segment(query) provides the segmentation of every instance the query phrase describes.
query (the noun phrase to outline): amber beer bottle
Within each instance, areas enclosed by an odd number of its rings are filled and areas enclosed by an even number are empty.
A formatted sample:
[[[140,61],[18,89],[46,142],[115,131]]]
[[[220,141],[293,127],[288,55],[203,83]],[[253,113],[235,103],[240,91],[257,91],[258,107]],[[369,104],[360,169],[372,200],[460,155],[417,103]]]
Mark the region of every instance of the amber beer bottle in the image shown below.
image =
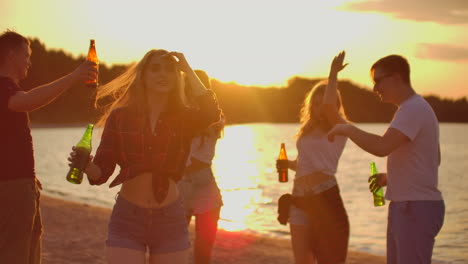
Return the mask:
[[[87,128],[80,141],[76,144],[75,148],[76,154],[66,178],[70,182],[76,184],[81,184],[83,177],[83,171],[87,165],[92,148],[92,135],[94,124],[88,124]]]
[[[94,67],[98,68],[99,63],[96,50],[95,44],[95,40],[91,38],[90,42],[89,51],[88,50],[87,60],[96,63],[96,66]],[[98,85],[98,78],[96,75],[96,79],[92,80],[86,80],[86,85],[90,87],[96,88]]]
[[[279,152],[278,163],[278,176],[279,182],[288,182],[288,160],[284,143],[281,143],[280,154]]]
[[[384,195],[382,187],[380,187],[374,191],[373,190],[373,194],[374,206],[383,206],[385,203]],[[371,172],[371,176],[378,174],[377,168],[376,167],[375,162],[371,162],[370,165]],[[375,178],[371,180],[373,181],[377,180]]]

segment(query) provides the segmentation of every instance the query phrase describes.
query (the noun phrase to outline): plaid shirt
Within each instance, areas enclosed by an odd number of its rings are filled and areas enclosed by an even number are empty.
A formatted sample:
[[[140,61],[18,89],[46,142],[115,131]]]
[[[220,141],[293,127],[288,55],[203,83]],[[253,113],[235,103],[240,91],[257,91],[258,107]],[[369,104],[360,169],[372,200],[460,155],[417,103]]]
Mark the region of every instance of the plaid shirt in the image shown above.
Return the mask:
[[[105,183],[113,173],[117,164],[120,166],[120,172],[110,184],[110,188],[129,180],[144,172],[151,172],[153,176],[152,182],[154,196],[159,203],[167,196],[170,178],[177,182],[181,178],[190,149],[191,141],[196,134],[205,129],[211,124],[219,120],[220,110],[213,92],[209,92],[197,98],[199,109],[185,109],[181,111],[162,112],[152,134],[145,116],[135,114],[127,108],[117,108],[108,117],[97,152],[93,161],[101,170],[101,177],[94,181],[90,179],[90,184],[97,185]]]

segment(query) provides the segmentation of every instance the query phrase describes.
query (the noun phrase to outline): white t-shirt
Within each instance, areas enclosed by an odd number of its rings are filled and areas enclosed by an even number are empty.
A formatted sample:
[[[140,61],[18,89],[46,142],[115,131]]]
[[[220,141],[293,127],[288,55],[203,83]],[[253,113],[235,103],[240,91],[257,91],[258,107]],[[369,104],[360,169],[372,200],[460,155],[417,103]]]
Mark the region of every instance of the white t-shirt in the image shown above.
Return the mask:
[[[437,118],[430,105],[419,95],[415,94],[402,103],[399,107],[389,127],[398,130],[409,138],[410,142],[405,143],[390,154],[387,159],[387,173],[388,177],[387,182],[386,199],[394,201],[437,200],[442,200],[441,192],[437,189],[438,181],[438,168],[440,163],[439,154],[439,130]]]
[[[296,146],[298,151],[296,169],[296,178],[316,172],[320,172],[332,176],[336,174],[339,159],[343,151],[347,138],[342,136],[337,136],[333,142],[328,141],[326,132],[322,137],[309,133],[297,139]]]

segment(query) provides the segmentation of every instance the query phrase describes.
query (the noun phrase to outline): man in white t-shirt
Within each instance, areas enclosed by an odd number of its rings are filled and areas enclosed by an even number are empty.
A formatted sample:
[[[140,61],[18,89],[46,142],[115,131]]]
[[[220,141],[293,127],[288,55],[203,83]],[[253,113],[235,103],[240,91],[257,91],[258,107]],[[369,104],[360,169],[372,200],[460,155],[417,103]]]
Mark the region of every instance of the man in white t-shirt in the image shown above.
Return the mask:
[[[420,95],[416,94],[411,85],[410,78],[410,68],[406,59],[398,55],[390,55],[379,60],[370,68],[374,83],[374,91],[379,94],[383,102],[391,103],[397,105],[398,109],[389,127],[383,136],[368,133],[350,124],[338,124],[329,133],[329,140],[333,140],[334,136],[339,135],[347,136],[363,150],[380,157],[388,156],[387,161],[387,173],[377,174],[378,187],[387,185],[385,199],[390,200],[387,231],[387,264],[398,264],[431,263],[432,253],[436,236],[443,225],[445,210],[445,206],[441,193],[438,189],[438,169],[441,159],[440,154],[438,121],[431,107]],[[371,189],[377,187],[370,185]]]

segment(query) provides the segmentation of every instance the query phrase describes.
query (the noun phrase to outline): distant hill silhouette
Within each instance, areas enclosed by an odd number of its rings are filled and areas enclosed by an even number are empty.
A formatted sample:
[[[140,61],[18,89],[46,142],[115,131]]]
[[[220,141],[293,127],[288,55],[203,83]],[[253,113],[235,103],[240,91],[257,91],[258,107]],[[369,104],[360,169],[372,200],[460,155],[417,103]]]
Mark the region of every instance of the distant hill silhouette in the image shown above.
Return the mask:
[[[305,95],[321,78],[312,79],[297,77],[291,77],[286,87],[276,87],[266,88],[242,86],[235,83],[224,83],[214,78],[212,80],[212,88],[216,93],[229,123],[268,122],[298,122],[299,111]],[[99,116],[100,112],[93,107],[95,91],[83,85],[70,89],[52,103],[31,113],[31,122],[38,124],[68,124],[94,122]],[[20,83],[26,90],[51,81],[70,72],[83,61],[85,57],[75,57],[60,50],[49,50],[37,39],[31,39],[32,57],[32,64],[28,77]],[[383,103],[369,90],[358,86],[349,81],[339,82],[343,103],[348,119],[354,122],[389,122],[396,108],[392,105]],[[468,122],[468,103],[466,97],[455,100],[449,99],[443,99],[436,96],[429,96],[425,99],[431,104],[440,122]],[[124,71],[128,65],[115,65],[109,66],[101,62],[100,67],[99,80],[100,84],[105,84]]]

